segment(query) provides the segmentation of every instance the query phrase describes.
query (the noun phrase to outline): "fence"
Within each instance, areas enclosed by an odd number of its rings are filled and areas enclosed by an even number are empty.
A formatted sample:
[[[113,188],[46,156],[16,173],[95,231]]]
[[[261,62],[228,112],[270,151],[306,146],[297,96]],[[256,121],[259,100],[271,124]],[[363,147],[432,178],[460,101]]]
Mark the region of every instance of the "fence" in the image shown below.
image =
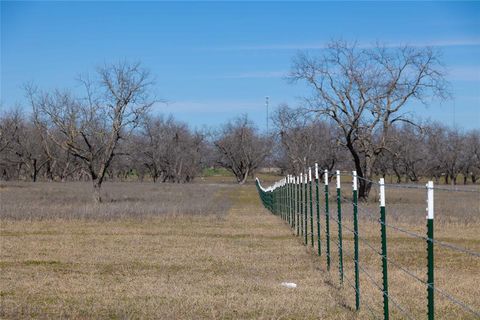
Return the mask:
[[[427,290],[422,308],[429,320],[435,319],[435,297],[438,295],[464,312],[467,317],[480,318],[480,312],[473,306],[463,301],[458,296],[438,287],[435,283],[435,248],[444,248],[467,256],[479,263],[480,253],[446,242],[436,240],[434,232],[434,191],[462,192],[480,194],[479,190],[456,190],[435,187],[431,180],[424,187],[416,185],[402,185],[386,184],[383,178],[376,182],[359,177],[355,171],[351,173],[336,171],[335,176],[336,198],[336,214],[330,208],[329,182],[331,177],[327,170],[323,170],[323,198],[321,187],[322,183],[317,163],[312,178],[312,168],[297,176],[289,175],[265,189],[257,178],[256,184],[261,201],[268,210],[286,221],[296,236],[300,237],[304,245],[314,248],[314,253],[321,257],[325,255],[327,271],[331,272],[333,258],[337,259],[339,283],[343,288],[344,282],[353,289],[356,310],[359,311],[364,305],[373,318],[387,319],[394,314],[401,318],[414,319],[414,315],[392,295],[390,288],[389,267],[393,267],[409,279]],[[423,234],[388,222],[385,188],[401,188],[424,192],[427,204],[426,227]],[[401,234],[405,237],[422,241],[426,249],[423,266],[426,276],[420,276],[389,256],[388,247],[394,244],[387,236],[387,230]],[[358,200],[358,188],[360,179],[378,189],[379,207],[375,215],[366,205]],[[362,285],[369,285],[382,296],[381,302],[362,299]],[[371,227],[367,233],[376,233],[379,243],[368,239],[359,231],[360,222],[379,227],[376,232]],[[381,279],[377,279],[372,269],[375,265],[374,258],[364,259],[371,264],[362,263],[361,255],[362,251],[366,257],[376,256],[380,259],[378,266]],[[342,178],[350,177],[352,183],[351,198],[344,195],[341,182]],[[353,226],[346,224],[342,215],[342,207],[345,203],[351,207],[352,216],[347,218],[352,222]],[[353,242],[352,254],[345,251],[344,239]],[[354,274],[351,278],[347,276],[348,271]],[[344,232],[354,239],[345,238]],[[333,234],[332,227],[336,229],[337,234]],[[326,225],[322,227],[322,219]]]

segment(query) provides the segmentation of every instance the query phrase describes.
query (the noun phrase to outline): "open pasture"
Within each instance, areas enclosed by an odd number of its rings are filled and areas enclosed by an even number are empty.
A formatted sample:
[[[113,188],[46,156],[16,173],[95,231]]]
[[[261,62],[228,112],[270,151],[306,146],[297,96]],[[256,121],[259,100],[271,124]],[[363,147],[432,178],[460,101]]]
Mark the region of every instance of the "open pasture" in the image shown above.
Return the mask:
[[[354,293],[345,281],[343,288],[339,284],[335,243],[336,226],[332,219],[332,267],[328,273],[324,256],[317,257],[316,248],[304,247],[285,222],[263,209],[253,185],[239,186],[227,183],[212,183],[209,178],[196,184],[112,183],[105,185],[105,202],[97,206],[90,203],[90,183],[3,183],[0,190],[1,203],[0,258],[0,317],[5,318],[162,318],[166,319],[193,318],[368,319],[374,317],[363,304],[360,313],[354,312]],[[456,202],[439,200],[436,238],[478,251],[480,247],[478,201],[475,197],[466,196]],[[436,252],[436,280],[439,286],[478,310],[478,287],[480,266],[478,260],[439,248]],[[400,189],[387,195],[392,206],[387,215],[391,221],[416,232],[423,233],[425,220],[423,196],[409,190]],[[416,318],[425,318],[426,290],[393,266],[389,266],[391,295]],[[389,231],[389,255],[393,260],[424,277],[426,268],[425,243]],[[459,308],[438,296],[436,314],[443,319],[473,319]],[[380,315],[381,295],[366,278],[361,277],[362,298]],[[361,246],[361,262],[377,281],[381,281],[380,259]],[[379,227],[360,213],[360,232],[369,241],[378,244]],[[352,253],[353,237],[344,228],[345,278],[352,279],[353,263],[349,257]],[[350,224],[349,191],[345,182],[344,219],[346,227]],[[374,217],[379,212],[374,190],[370,202],[363,205]],[[392,305],[392,316],[396,319],[407,318]],[[297,283],[296,290],[280,286],[284,281]],[[331,210],[335,212],[333,196]]]

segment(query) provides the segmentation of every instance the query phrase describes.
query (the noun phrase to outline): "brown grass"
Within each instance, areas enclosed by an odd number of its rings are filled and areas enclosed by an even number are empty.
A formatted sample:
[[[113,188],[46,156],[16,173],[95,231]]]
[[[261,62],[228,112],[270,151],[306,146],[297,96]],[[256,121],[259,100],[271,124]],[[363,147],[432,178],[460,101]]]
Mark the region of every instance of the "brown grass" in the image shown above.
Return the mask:
[[[426,241],[411,236],[387,226],[389,264],[389,278],[390,312],[394,319],[426,318],[426,286],[413,278],[411,273],[426,282],[427,270]],[[360,282],[363,317],[374,318],[367,305],[371,307],[375,315],[382,319],[382,293],[375,284],[382,286],[381,251],[380,225],[377,221],[380,216],[377,187],[373,187],[370,202],[360,202],[359,207],[359,233],[362,240],[359,242],[360,254],[360,263],[364,271],[360,271]],[[471,193],[436,191],[435,239],[480,253],[480,200],[477,194]],[[450,294],[479,312],[480,308],[480,289],[476,284],[480,283],[480,258],[435,245],[435,279],[437,288]],[[342,192],[343,258],[345,275],[344,286],[340,286],[338,243],[338,216],[335,186],[333,182],[330,186],[330,208],[331,259],[332,263],[330,273],[336,286],[343,291],[346,303],[351,308],[355,308],[355,290],[349,285],[354,283],[354,260],[353,209],[350,184],[342,184]],[[409,231],[421,236],[426,236],[426,191],[391,187],[387,188],[387,224]],[[475,317],[436,292],[436,317],[443,319],[475,319]],[[324,202],[321,197],[321,237],[324,256],[320,258],[320,268],[327,268],[326,253]],[[313,255],[317,253],[317,240],[315,236],[313,249],[308,236],[309,247]],[[318,232],[314,221],[314,233]],[[310,232],[310,220],[308,220],[308,232]]]
[[[201,186],[190,184],[175,184],[124,182],[105,183],[103,187],[103,203],[97,205],[92,202],[92,189],[90,183],[82,182],[56,183],[38,183],[19,182],[15,183],[0,184],[0,195],[1,199],[0,214],[0,219],[33,219],[37,220],[46,219],[74,219],[105,220],[131,218],[142,218],[161,215],[194,214],[211,214],[226,215],[231,205],[230,198],[219,199],[219,191],[223,189],[231,189],[234,185],[222,184],[205,184]]]
[[[0,190],[2,223],[0,233],[0,318],[165,318],[169,319],[202,318],[366,319],[373,318],[363,301],[373,304],[374,312],[380,315],[381,293],[373,287],[365,276],[361,275],[362,309],[359,314],[354,311],[354,293],[346,281],[342,289],[338,280],[337,249],[332,241],[332,267],[329,274],[326,269],[325,256],[317,257],[313,249],[304,247],[282,220],[261,208],[254,187],[223,184],[209,184],[207,179],[203,184],[185,185],[157,185],[136,183],[112,184],[105,187],[108,201],[99,208],[90,205],[89,185],[71,183],[61,184],[4,184]],[[479,310],[479,260],[436,247],[436,279],[438,286]],[[450,209],[442,209],[441,201],[437,202],[436,238],[480,251],[478,199],[470,197],[455,203],[445,200]],[[425,205],[422,194],[410,195],[401,190],[397,193],[386,193],[392,209],[387,209],[388,221],[421,234],[425,233]],[[389,264],[390,294],[416,318],[426,318],[426,289]],[[424,243],[387,229],[389,240],[389,257],[424,279],[426,271],[426,247]],[[436,295],[437,319],[469,319],[468,315]],[[361,244],[361,262],[380,284],[380,258]],[[362,215],[360,234],[380,250],[379,225]],[[344,228],[345,262],[346,278],[353,279],[353,261],[347,256],[353,254],[353,236]],[[351,228],[351,209],[346,200],[343,205],[345,226]],[[282,281],[297,282],[298,289],[288,289],[279,285]],[[391,302],[392,319],[405,318]],[[373,215],[377,214],[378,205],[372,202],[364,205]],[[472,208],[471,214],[455,210],[455,206]],[[335,223],[331,221],[333,239],[337,233]],[[336,215],[336,205],[332,197],[331,212]],[[446,211],[450,218],[440,218]],[[182,214],[190,207],[198,208]]]

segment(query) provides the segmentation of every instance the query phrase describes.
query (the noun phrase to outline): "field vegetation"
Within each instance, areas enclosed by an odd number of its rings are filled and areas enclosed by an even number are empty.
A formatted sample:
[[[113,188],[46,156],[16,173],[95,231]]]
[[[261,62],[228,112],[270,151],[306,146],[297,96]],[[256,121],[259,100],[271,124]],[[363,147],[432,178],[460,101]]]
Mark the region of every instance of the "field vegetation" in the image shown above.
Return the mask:
[[[305,247],[284,222],[261,207],[253,184],[240,186],[232,183],[234,177],[223,177],[228,183],[219,183],[220,175],[193,184],[105,183],[105,202],[96,205],[90,204],[90,184],[77,182],[61,183],[2,183],[0,190],[1,204],[0,297],[2,318],[181,318],[247,318],[364,319],[373,317],[364,304],[359,314],[354,313],[354,293],[345,281],[344,287],[339,285],[335,242],[336,226],[332,220],[332,268],[327,272],[324,256],[316,257],[316,248]],[[439,195],[436,238],[480,252],[478,199],[471,196]],[[436,252],[436,277],[439,287],[455,295],[478,310],[478,287],[480,266],[477,260],[440,248]],[[391,206],[387,207],[388,221],[421,234],[425,233],[424,196],[411,190],[399,189],[386,194]],[[425,243],[388,230],[390,258],[423,278],[426,270]],[[425,318],[426,290],[395,267],[390,265],[391,295],[416,318]],[[361,211],[360,234],[379,248],[379,227],[365,212],[377,217],[378,207],[372,188],[372,198]],[[437,295],[437,316],[443,319],[469,319],[468,315]],[[380,258],[361,245],[361,263],[377,281],[381,280]],[[380,315],[381,295],[365,277],[361,277],[362,298]],[[344,229],[346,278],[353,279],[353,264],[349,256],[353,251],[353,236]],[[343,204],[345,227],[351,223],[348,183],[345,183]],[[280,286],[283,281],[298,283],[296,290]],[[406,318],[392,305],[392,314],[395,319]],[[331,211],[336,211],[331,198]],[[266,175],[271,181],[279,178]]]

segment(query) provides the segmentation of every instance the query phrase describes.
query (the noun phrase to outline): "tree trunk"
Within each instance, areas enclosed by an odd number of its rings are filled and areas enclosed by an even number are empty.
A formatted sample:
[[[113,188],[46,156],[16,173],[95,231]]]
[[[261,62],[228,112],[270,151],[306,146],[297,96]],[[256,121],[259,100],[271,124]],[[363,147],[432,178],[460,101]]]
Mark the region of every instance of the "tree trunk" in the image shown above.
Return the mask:
[[[92,179],[93,185],[93,199],[95,203],[100,203],[102,202],[101,195],[101,181],[98,179],[94,179],[93,181]]]
[[[37,164],[37,159],[34,159],[33,161],[32,168],[32,172],[31,176],[32,182],[36,182],[37,180],[38,171]]]
[[[396,180],[397,184],[400,184],[401,182],[401,174],[397,171],[399,170],[394,169],[395,174],[396,176]]]
[[[248,177],[249,172],[248,167],[247,169],[243,174],[243,176],[240,176],[240,179],[238,179],[238,183],[242,185],[245,183]]]
[[[358,195],[359,199],[363,200],[367,200],[372,184],[371,182],[364,180],[365,179],[371,179],[371,168],[368,168],[368,163],[365,171],[363,170],[360,158],[358,154],[355,149],[351,143],[347,143],[347,147],[349,150],[354,160],[355,168],[357,172],[358,179],[359,185]],[[332,177],[332,175],[329,176]]]

